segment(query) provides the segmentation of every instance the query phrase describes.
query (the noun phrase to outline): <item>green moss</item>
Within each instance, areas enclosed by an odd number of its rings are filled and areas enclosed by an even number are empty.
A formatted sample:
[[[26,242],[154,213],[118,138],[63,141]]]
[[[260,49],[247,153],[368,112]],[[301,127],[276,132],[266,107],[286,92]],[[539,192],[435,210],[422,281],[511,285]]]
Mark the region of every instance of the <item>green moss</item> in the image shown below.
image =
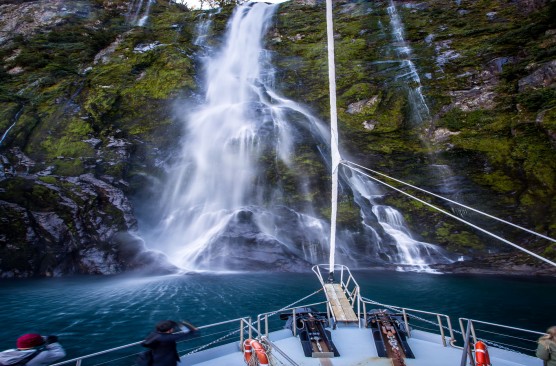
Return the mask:
[[[477,236],[468,232],[460,232],[456,231],[452,225],[446,223],[442,223],[436,230],[435,234],[439,244],[446,246],[447,249],[452,250],[457,252],[461,252],[468,249],[477,250],[484,249],[484,245]]]
[[[315,154],[311,151],[303,151],[294,157],[296,169],[300,171],[309,176],[317,176],[321,174],[327,174],[321,160],[318,155]]]
[[[542,256],[549,259],[554,260],[556,259],[556,244],[552,243],[553,244],[549,244],[544,251],[543,250]]]
[[[516,181],[504,173],[500,171],[495,171],[488,173],[484,174],[476,178],[477,181],[483,185],[486,185],[499,192],[514,192],[520,188],[520,184]]]
[[[177,53],[161,53],[149,66],[144,68],[144,75],[140,75],[139,79],[129,88],[123,90],[122,94],[124,97],[137,98],[165,99],[180,90],[186,88],[193,89],[196,85],[188,72],[192,67],[190,60]]]
[[[372,85],[373,84],[367,83],[358,83],[349,87],[338,99],[342,104],[346,105],[351,102],[355,102],[359,100],[362,100],[373,94],[377,93],[377,88]]]
[[[19,118],[17,122],[10,131],[6,138],[4,142],[3,146],[23,146],[28,147],[27,144],[29,136],[40,121],[38,117],[33,113],[35,111],[29,111],[29,113],[22,113]]]
[[[543,186],[553,191],[556,191],[556,152],[550,141],[545,138],[544,131],[538,129],[538,124],[520,124],[514,128],[514,132],[516,139],[512,153],[512,158],[522,162],[521,166],[530,181],[534,182],[538,182],[539,186]]]
[[[542,114],[542,118],[540,122],[543,129],[552,134],[556,133],[556,107],[543,112]]]
[[[120,163],[113,164],[109,164],[109,165],[104,167],[104,173],[111,176],[118,178],[123,178],[125,175],[126,170],[127,172],[127,162],[118,162]]]
[[[499,120],[495,112],[484,110],[477,110],[469,112],[465,112],[459,109],[454,108],[442,116],[436,124],[439,127],[445,127],[453,131],[463,130],[468,129],[475,130],[491,126],[495,129],[500,129],[499,124],[509,125],[510,121]]]
[[[18,103],[12,102],[0,102],[0,131],[5,131],[13,124],[13,120],[16,114],[21,107]]]
[[[526,92],[522,93],[517,96],[517,102],[528,110],[531,111],[538,111],[544,109],[548,109],[556,106],[556,88],[543,88],[536,90],[530,90]]]
[[[0,199],[10,202],[16,203],[30,210],[41,211],[46,211],[53,210],[59,205],[60,199],[58,192],[40,184],[38,184],[31,180],[22,178],[13,178],[6,181],[2,181],[0,185],[4,190],[0,192]]]
[[[42,176],[38,178],[41,181],[48,184],[56,184],[58,181],[55,177],[51,176]]]
[[[346,197],[346,199],[339,201],[337,207],[337,211],[336,222],[339,227],[348,228],[356,228],[361,221],[360,210],[358,206],[354,203],[352,197]],[[331,209],[332,208],[328,207],[321,210],[321,214],[330,221],[331,213]]]
[[[84,104],[85,111],[92,117],[95,124],[102,125],[104,117],[111,112],[116,105],[119,95],[118,91],[110,86],[99,85],[99,87],[89,90],[88,97]]]
[[[470,131],[462,134],[452,136],[451,141],[455,143],[459,147],[466,149],[485,153],[493,163],[507,164],[511,155],[512,149],[512,141],[510,138],[491,136],[478,135]]]
[[[94,155],[94,151],[90,144],[82,141],[87,139],[92,130],[89,124],[88,124],[82,120],[74,118],[70,121],[66,129],[60,133],[62,134],[55,138],[50,136],[46,138],[42,145],[48,153],[52,156],[70,158],[82,158]]]
[[[83,163],[81,159],[75,159],[72,158],[68,159],[59,159],[52,161],[56,169],[55,170],[56,173],[62,176],[77,176],[84,173],[85,169]]]

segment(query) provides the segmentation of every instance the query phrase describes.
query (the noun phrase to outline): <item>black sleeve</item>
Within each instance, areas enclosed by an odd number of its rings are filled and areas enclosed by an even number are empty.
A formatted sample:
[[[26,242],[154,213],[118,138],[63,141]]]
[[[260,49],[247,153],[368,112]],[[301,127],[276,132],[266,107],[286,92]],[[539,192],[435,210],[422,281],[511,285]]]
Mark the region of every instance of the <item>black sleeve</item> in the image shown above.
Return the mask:
[[[147,336],[147,337],[142,343],[141,341],[141,346],[150,348],[154,347],[159,340],[159,334],[155,333],[152,333]]]

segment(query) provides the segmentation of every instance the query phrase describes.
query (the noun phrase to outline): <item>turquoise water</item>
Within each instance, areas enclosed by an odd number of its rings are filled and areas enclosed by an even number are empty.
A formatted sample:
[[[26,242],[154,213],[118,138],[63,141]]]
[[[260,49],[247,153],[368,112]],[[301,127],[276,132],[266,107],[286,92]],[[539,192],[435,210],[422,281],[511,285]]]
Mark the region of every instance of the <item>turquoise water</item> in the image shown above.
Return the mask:
[[[243,316],[253,316],[265,312],[279,309],[319,289],[319,284],[314,274],[268,273],[238,274],[202,274],[178,276],[148,277],[117,276],[111,277],[81,277],[0,281],[0,321],[2,325],[0,347],[5,349],[14,347],[16,338],[24,333],[58,334],[70,358],[138,341],[145,337],[157,321],[165,319],[188,320],[197,325],[209,324]],[[556,279],[519,278],[482,276],[460,276],[391,272],[356,272],[356,276],[364,297],[384,303],[443,313],[452,316],[455,324],[458,316],[505,324],[543,332],[549,325],[556,325]],[[322,301],[321,295],[310,299],[304,303]]]

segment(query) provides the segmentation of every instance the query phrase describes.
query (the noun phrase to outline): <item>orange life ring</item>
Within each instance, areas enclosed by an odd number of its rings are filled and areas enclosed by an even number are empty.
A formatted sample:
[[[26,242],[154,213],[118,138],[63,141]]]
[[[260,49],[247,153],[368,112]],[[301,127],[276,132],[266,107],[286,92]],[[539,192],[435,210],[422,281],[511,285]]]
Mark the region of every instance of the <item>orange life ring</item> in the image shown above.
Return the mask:
[[[485,344],[481,341],[477,341],[475,344],[475,356],[476,366],[490,366],[490,360],[487,348]]]
[[[243,342],[244,357],[245,361],[249,366],[254,350],[260,366],[268,366],[269,364],[268,357],[264,348],[261,343],[255,340],[248,339]]]

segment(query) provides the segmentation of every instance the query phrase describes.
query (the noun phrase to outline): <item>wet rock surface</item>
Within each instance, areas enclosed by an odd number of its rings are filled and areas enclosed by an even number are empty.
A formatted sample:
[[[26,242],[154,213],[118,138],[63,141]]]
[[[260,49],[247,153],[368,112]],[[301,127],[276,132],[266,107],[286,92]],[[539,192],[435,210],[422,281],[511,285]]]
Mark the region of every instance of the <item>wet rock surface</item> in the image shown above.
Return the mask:
[[[488,258],[476,258],[472,260],[457,262],[450,264],[432,265],[431,268],[443,273],[464,274],[491,275],[522,276],[541,276],[552,277],[556,276],[556,268],[548,264],[541,264],[528,261],[517,261],[510,255],[498,255]]]
[[[189,109],[201,68],[195,61],[194,29],[201,17],[171,2],[152,3],[157,21],[138,28],[129,23],[130,1],[15,1],[0,3],[0,56],[2,60],[0,100],[0,156],[0,277],[59,276],[73,273],[106,274],[142,269],[150,273],[171,273],[177,270],[161,252],[153,251],[137,236],[137,200],[150,194],[151,185],[164,175],[182,131],[180,122],[172,113],[177,99]],[[555,27],[546,16],[554,7],[543,0],[520,0],[503,4],[463,2],[395,2],[405,28],[405,48],[390,40],[387,2],[338,4],[336,32],[340,128],[345,150],[364,162],[425,185],[444,179],[438,174],[427,174],[424,165],[446,165],[468,180],[458,193],[476,205],[487,203],[494,212],[554,236],[554,172],[556,129],[554,99],[555,65],[553,60]],[[285,93],[309,105],[326,120],[328,107],[324,47],[322,2],[302,0],[282,5],[268,37],[275,53],[277,79]],[[264,234],[245,211],[197,261],[207,267],[212,261],[224,268],[250,268],[295,271],[309,266],[298,244],[322,257],[327,250],[321,239],[302,232],[287,244],[278,232],[300,230],[292,213],[280,212],[275,236]],[[554,274],[542,265],[488,252],[487,247],[461,227],[447,224],[433,214],[413,215],[413,204],[393,200],[415,234],[455,252],[475,255],[474,260],[434,267],[453,273]],[[341,230],[355,232],[354,253],[344,254],[376,266],[387,257],[377,259],[377,243],[368,241],[360,224],[344,220]],[[406,90],[419,90],[427,103],[435,126],[413,126]],[[217,44],[229,14],[217,14],[210,41]],[[349,202],[354,198],[344,189],[341,212],[351,219],[359,213]],[[533,250],[554,258],[555,245],[534,243]],[[399,74],[410,61],[421,79]],[[283,167],[272,166],[260,174],[294,174]],[[304,192],[321,203],[328,187],[319,192]],[[313,215],[325,220],[328,208],[323,205]],[[309,158],[302,154],[307,170],[315,169]],[[382,243],[390,246],[393,239],[386,236]],[[427,143],[435,145],[432,159]]]

